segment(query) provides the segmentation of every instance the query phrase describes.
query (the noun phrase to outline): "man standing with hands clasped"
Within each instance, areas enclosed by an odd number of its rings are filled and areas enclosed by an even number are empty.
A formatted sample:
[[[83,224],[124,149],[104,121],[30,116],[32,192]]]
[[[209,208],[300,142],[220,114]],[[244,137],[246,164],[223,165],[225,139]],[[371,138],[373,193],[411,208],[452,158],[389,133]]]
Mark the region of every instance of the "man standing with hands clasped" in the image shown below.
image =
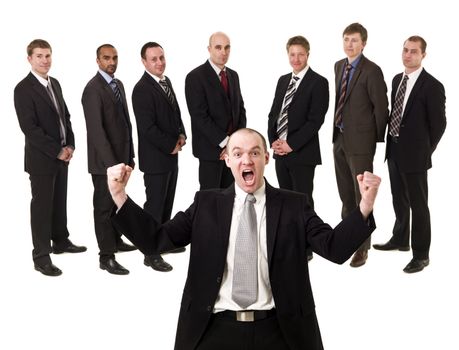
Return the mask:
[[[35,39],[27,46],[27,58],[31,66],[31,71],[16,87],[14,91],[14,101],[17,115],[21,129],[25,136],[25,171],[29,173],[30,177],[32,196],[30,208],[30,217],[33,245],[32,256],[36,270],[47,276],[58,276],[62,274],[61,270],[52,263],[49,253],[78,253],[86,251],[86,247],[74,245],[69,239],[69,233],[67,227],[67,196],[68,166],[74,152],[75,142],[70,120],[70,115],[63,97],[61,86],[58,81],[48,75],[52,62],[52,50],[50,45],[47,41],[40,39]]]
[[[235,179],[235,184],[225,189],[216,189],[197,192],[193,203],[185,212],[178,212],[172,220],[161,224],[135,204],[124,191],[133,168],[121,163],[107,170],[109,189],[118,210],[112,221],[145,255],[191,244],[189,271],[182,298],[175,345],[176,350],[199,350],[270,349],[275,350],[300,349],[323,350],[309,278],[306,250],[311,247],[313,251],[327,259],[339,263],[346,261],[375,228],[372,211],[380,181],[379,177],[367,172],[357,177],[362,197],[359,206],[334,229],[320,219],[311,208],[307,196],[303,194],[271,187],[264,178],[264,169],[269,160],[266,142],[261,134],[251,129],[240,129],[231,135],[226,147],[225,160]]]
[[[160,223],[168,221],[171,215],[175,196],[178,173],[178,154],[186,142],[185,128],[182,122],[178,103],[170,79],[163,74],[166,68],[166,58],[162,46],[155,42],[148,42],[141,48],[141,59],[146,71],[133,89],[132,102],[137,124],[138,139],[139,145],[138,150],[139,168],[144,174],[144,180],[146,195],[146,201],[143,208]],[[165,261],[159,253],[151,256],[145,256],[144,264],[151,267],[155,270],[164,272],[172,270],[172,266]],[[172,252],[182,252],[186,249],[182,247]]]
[[[268,136],[275,160],[276,172],[280,188],[291,190],[307,194],[312,208],[314,210],[313,191],[314,175],[316,165],[321,164],[321,156],[318,132],[323,123],[329,104],[329,94],[328,81],[323,77],[312,70],[308,64],[310,45],[307,39],[302,36],[294,36],[288,40],[286,47],[290,65],[294,71],[280,77],[276,89],[275,94],[268,121]],[[308,252],[308,260],[312,259],[312,252]]]
[[[392,92],[391,96],[392,106],[387,140],[386,155],[389,171],[393,201],[393,206],[396,218],[391,239],[387,243],[373,245],[374,249],[408,251],[410,247],[410,209],[411,211],[411,239],[413,258],[403,270],[407,273],[413,273],[421,271],[429,264],[429,251],[431,239],[430,213],[428,205],[428,193],[427,172],[432,166],[431,157],[437,146],[446,128],[445,103],[445,91],[443,85],[422,67],[422,62],[426,55],[426,42],[421,36],[411,36],[403,44],[402,59],[405,71],[395,76],[392,82]]]

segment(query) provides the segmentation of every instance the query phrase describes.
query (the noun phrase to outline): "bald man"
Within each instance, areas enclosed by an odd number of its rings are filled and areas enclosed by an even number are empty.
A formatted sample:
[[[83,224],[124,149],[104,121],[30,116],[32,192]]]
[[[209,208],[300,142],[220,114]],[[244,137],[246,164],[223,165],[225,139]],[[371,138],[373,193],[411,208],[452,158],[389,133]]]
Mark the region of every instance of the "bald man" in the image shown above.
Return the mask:
[[[208,45],[209,59],[203,64],[191,71],[186,77],[185,86],[186,101],[191,119],[193,155],[199,159],[199,175],[200,189],[225,188],[234,182],[232,174],[226,166],[223,159],[229,136],[235,131],[246,126],[246,116],[243,99],[241,94],[238,74],[233,70],[225,67],[230,55],[231,46],[229,37],[225,33],[217,32],[210,36]]]

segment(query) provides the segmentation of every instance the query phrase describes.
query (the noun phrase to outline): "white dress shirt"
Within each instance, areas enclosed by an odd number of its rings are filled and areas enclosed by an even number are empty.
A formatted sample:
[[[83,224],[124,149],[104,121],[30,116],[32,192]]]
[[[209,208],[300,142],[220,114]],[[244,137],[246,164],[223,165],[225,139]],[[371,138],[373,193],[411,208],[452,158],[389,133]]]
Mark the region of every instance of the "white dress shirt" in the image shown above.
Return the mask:
[[[257,218],[258,252],[258,297],[256,302],[248,306],[246,310],[268,310],[274,308],[274,303],[269,278],[269,273],[267,249],[266,222],[266,206],[265,183],[253,194],[257,200],[254,205]],[[232,300],[232,288],[233,274],[235,245],[238,227],[245,199],[247,194],[235,184],[235,198],[234,202],[228,248],[224,273],[220,290],[214,308],[215,313],[227,310],[240,311],[241,307],[236,302]]]

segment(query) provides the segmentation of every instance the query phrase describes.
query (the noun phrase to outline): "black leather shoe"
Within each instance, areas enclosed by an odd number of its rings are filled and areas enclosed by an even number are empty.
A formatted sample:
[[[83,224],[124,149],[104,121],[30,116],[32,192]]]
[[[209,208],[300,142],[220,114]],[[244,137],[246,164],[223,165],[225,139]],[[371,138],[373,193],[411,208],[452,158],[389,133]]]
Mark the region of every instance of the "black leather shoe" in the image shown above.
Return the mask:
[[[144,265],[152,267],[154,270],[162,272],[167,272],[172,271],[173,267],[165,261],[163,259],[159,254],[159,256],[153,255],[155,256],[145,256],[144,261]]]
[[[165,254],[174,253],[181,253],[186,251],[186,248],[184,247],[180,247],[166,252],[164,252]]]
[[[49,264],[41,265],[36,265],[34,266],[35,270],[36,270],[40,272],[44,275],[49,276],[58,276],[62,274],[62,271],[52,263],[47,263]]]
[[[63,247],[56,246],[54,245],[52,246],[52,250],[54,254],[69,253],[79,253],[84,252],[88,249],[84,246],[78,246],[69,241],[69,243],[67,246]]]
[[[406,273],[414,273],[422,271],[424,268],[425,267],[429,265],[429,259],[417,259],[413,258],[403,270]]]
[[[129,270],[126,269],[115,260],[115,258],[110,258],[110,259],[102,261],[100,261],[100,268],[107,271],[111,274],[120,275],[125,275],[129,274]]]
[[[382,244],[375,244],[374,243],[373,248],[377,250],[388,251],[395,250],[404,251],[408,251],[410,250],[410,246],[400,246],[395,244],[390,241],[386,242],[388,243]]]
[[[122,252],[124,252],[133,251],[137,249],[135,246],[128,244],[121,240],[117,244],[117,251]]]
[[[358,249],[353,256],[350,265],[352,267],[359,267],[365,264],[368,257],[368,250],[366,249]]]

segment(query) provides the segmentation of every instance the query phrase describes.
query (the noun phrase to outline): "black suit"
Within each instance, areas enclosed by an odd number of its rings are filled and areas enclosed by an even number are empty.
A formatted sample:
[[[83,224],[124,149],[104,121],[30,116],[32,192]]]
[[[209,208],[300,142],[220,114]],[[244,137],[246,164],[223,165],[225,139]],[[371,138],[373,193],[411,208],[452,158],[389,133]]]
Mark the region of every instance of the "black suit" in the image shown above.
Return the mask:
[[[394,138],[387,134],[386,156],[388,163],[396,222],[394,226],[391,242],[400,246],[408,246],[410,235],[410,208],[412,215],[411,240],[414,258],[425,259],[429,257],[429,252],[431,236],[430,217],[428,201],[427,170],[432,167],[431,157],[446,128],[445,105],[445,91],[443,85],[426,71],[423,68],[408,97],[403,113],[400,127],[399,136]],[[398,74],[393,78],[391,98],[393,109],[396,93],[400,84],[403,74]]]
[[[267,257],[269,268],[269,279],[277,313],[277,318],[283,337],[291,349],[322,349],[322,345],[309,278],[306,260],[306,250],[309,246],[316,252],[326,258],[338,263],[346,261],[357,247],[367,238],[375,227],[372,219],[370,226],[364,221],[358,209],[350,215],[334,230],[315,215],[308,203],[307,197],[303,194],[274,188],[266,184],[266,213]],[[153,252],[191,244],[189,269],[182,299],[175,346],[176,350],[194,350],[206,332],[219,291],[225,267],[235,194],[234,185],[226,189],[197,192],[193,204],[184,212],[180,212],[169,222],[159,225],[129,199],[122,207],[113,219],[120,231],[124,234],[146,254]]]
[[[106,168],[119,163],[123,163],[134,166],[134,151],[132,139],[132,128],[129,117],[124,88],[120,80],[118,83],[121,94],[121,102],[117,101],[113,90],[101,74],[97,73],[87,84],[82,95],[82,101],[86,123],[87,131],[88,170],[92,175],[94,187],[94,194],[93,198],[95,230],[101,257],[106,258],[111,257],[117,250],[116,246],[120,239],[119,235],[114,229],[110,221],[110,214],[114,205],[107,187]]]
[[[146,201],[144,207],[158,222],[164,222],[170,219],[175,195],[178,171],[178,154],[171,154],[175,147],[180,135],[185,136],[185,129],[181,119],[180,109],[170,81],[166,76],[166,81],[170,88],[173,98],[173,102],[169,99],[161,85],[146,71],[133,89],[132,100],[137,126],[139,145],[138,149],[139,167],[144,174],[144,178],[146,190]]]
[[[16,111],[20,126],[25,135],[25,171],[29,173],[32,188],[31,215],[31,225],[33,244],[34,248],[32,254],[36,265],[44,265],[50,262],[51,240],[57,245],[66,246],[68,242],[67,217],[66,210],[68,163],[57,159],[64,146],[75,147],[74,136],[71,125],[69,112],[65,103],[59,82],[55,79],[50,77],[52,89],[60,109],[58,112],[46,89],[31,72],[16,87],[14,91],[14,100]],[[65,143],[62,138],[60,130],[60,118],[65,131]]]
[[[191,71],[186,77],[185,86],[186,101],[191,119],[193,155],[200,160],[199,181],[202,189],[227,187],[230,183],[234,181],[231,172],[219,158],[222,149],[219,145],[231,133],[246,126],[246,116],[243,99],[240,90],[238,73],[226,67],[226,73],[228,78],[229,94],[227,95],[221,85],[219,76],[207,60],[204,64]]]
[[[288,109],[288,127],[287,142],[293,151],[283,156],[273,154],[276,161],[276,170],[279,186],[286,189],[306,193],[310,199],[312,207],[314,207],[312,194],[313,190],[313,182],[315,166],[321,163],[321,156],[318,132],[324,121],[325,115],[328,109],[329,97],[328,81],[323,77],[309,68],[297,88]],[[279,78],[268,122],[268,136],[270,145],[278,139],[277,124],[287,90],[293,75],[289,73]]]

